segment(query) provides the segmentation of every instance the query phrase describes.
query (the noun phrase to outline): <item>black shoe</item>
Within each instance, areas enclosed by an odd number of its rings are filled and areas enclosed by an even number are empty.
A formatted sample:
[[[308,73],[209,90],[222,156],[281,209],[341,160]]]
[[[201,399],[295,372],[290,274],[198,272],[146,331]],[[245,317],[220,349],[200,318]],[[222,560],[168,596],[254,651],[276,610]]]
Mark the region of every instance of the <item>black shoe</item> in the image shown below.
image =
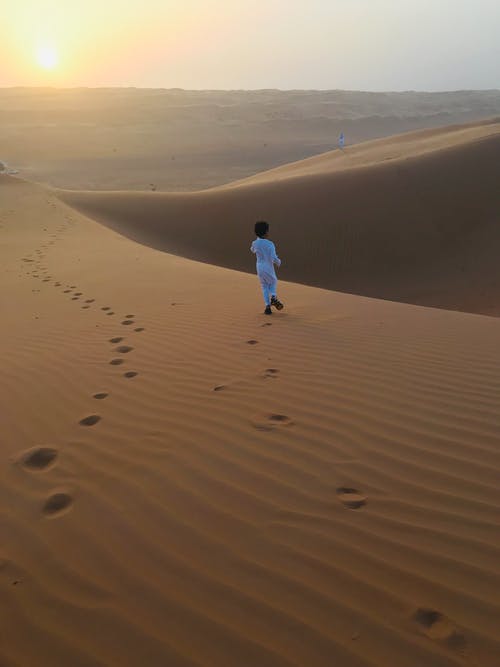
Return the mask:
[[[272,305],[278,310],[282,310],[284,307],[283,303],[280,302],[277,298],[278,297],[273,296],[271,299],[271,305]]]
[[[271,306],[269,304],[265,309],[264,314],[268,315],[272,314]]]

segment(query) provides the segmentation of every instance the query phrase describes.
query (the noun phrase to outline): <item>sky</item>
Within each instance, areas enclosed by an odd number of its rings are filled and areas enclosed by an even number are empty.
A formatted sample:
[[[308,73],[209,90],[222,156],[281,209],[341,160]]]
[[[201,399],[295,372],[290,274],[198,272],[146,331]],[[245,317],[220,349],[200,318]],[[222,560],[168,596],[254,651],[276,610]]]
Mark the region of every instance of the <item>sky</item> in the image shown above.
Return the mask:
[[[124,86],[199,89],[315,89],[384,90],[443,90],[500,88],[500,0],[56,0],[0,0],[0,37],[3,57],[0,63],[0,86]]]

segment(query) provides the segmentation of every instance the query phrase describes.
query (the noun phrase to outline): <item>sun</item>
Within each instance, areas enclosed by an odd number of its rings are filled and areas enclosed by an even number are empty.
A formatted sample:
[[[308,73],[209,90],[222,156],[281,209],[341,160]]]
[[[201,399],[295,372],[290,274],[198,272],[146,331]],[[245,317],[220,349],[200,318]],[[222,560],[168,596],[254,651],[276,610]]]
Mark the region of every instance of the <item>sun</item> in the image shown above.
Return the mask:
[[[36,54],[36,61],[38,65],[42,68],[46,70],[52,70],[56,68],[59,61],[58,54],[55,48],[51,46],[42,46],[37,49]]]

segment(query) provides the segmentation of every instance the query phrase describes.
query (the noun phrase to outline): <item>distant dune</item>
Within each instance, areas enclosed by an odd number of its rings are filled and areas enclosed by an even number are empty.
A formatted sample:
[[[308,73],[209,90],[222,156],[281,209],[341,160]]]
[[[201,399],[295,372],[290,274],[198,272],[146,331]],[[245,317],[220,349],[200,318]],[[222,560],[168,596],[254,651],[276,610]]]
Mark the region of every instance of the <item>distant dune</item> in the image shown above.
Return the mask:
[[[500,115],[500,90],[441,92],[366,92],[335,90],[268,90],[202,91],[122,88],[98,89],[13,88],[0,90],[0,156],[30,180],[68,189],[190,191],[221,185],[282,165],[328,151],[336,147],[340,131],[345,132],[347,145],[415,130],[447,126],[458,123],[475,122]]]
[[[421,131],[361,144],[281,167],[225,186],[194,193],[58,192],[62,200],[123,234],[146,245],[194,259],[246,271],[253,271],[253,260],[248,251],[254,220],[264,218],[272,222],[272,235],[284,260],[281,276],[287,280],[373,297],[500,316],[500,122],[492,122]]]

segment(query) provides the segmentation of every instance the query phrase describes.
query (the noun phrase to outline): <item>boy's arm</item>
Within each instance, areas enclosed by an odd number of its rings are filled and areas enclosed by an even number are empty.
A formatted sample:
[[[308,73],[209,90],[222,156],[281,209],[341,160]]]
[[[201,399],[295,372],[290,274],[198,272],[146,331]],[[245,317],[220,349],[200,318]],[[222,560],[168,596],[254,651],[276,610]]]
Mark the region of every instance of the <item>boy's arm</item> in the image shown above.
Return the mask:
[[[254,246],[254,242],[253,241],[250,248],[251,252],[255,254],[256,252],[256,250]]]
[[[273,245],[273,255],[272,260],[275,265],[279,267],[281,265],[281,261],[280,259],[277,255],[276,250],[274,244]]]

